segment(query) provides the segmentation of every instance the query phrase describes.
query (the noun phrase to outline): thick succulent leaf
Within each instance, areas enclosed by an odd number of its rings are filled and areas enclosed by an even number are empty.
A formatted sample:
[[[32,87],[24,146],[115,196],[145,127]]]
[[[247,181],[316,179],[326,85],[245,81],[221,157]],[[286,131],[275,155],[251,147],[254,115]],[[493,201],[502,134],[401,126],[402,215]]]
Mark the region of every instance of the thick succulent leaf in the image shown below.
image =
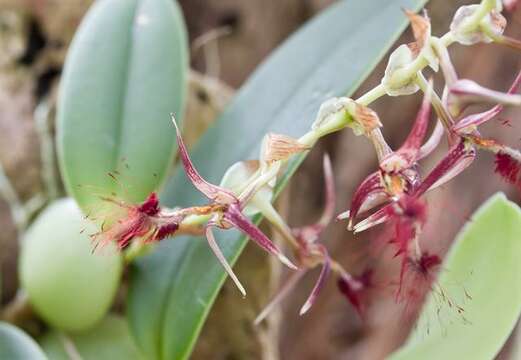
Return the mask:
[[[425,0],[383,0],[361,1],[344,0],[337,3],[312,20],[274,52],[258,69],[241,89],[232,103],[212,128],[204,135],[192,154],[195,165],[207,180],[218,184],[226,169],[236,161],[257,158],[261,140],[268,131],[294,136],[300,136],[309,129],[322,102],[332,96],[353,93],[382,57],[406,26],[406,19],[401,8],[418,9]],[[138,261],[133,268],[128,309],[132,330],[140,346],[149,357],[156,359],[184,359],[188,357],[207,314],[225,278],[224,271],[212,254],[203,238],[180,237],[162,242],[154,253]],[[179,169],[162,197],[166,205],[191,205],[203,202],[202,198],[186,179]],[[246,242],[234,230],[216,233],[220,248],[232,264],[236,260]],[[279,180],[278,191],[282,188],[303,158],[299,155],[290,165],[285,177]]]
[[[55,330],[52,330],[40,339],[40,344],[50,360],[70,360],[71,358],[67,351],[70,351],[72,345],[82,360],[115,360],[119,359],[132,360],[137,360],[144,359],[134,343],[129,331],[127,321],[119,316],[109,315],[96,327],[85,332],[77,333],[66,335]]]
[[[521,252],[521,210],[517,205],[507,200],[503,194],[496,194],[480,207],[459,234],[445,261],[438,282],[452,306],[440,297],[439,291],[431,293],[421,314],[416,327],[405,346],[389,358],[395,360],[464,359],[487,360],[495,358],[513,329],[521,312],[521,263],[519,259]],[[458,313],[458,306],[462,308]]]
[[[47,358],[35,341],[24,332],[16,327],[0,321],[0,359],[19,360],[25,360],[29,359],[34,360],[46,360]]]
[[[176,2],[169,0],[97,0],[82,22],[74,38],[66,60],[58,104],[58,143],[61,171],[68,190],[84,210],[100,195],[115,192],[129,200],[138,201],[142,200],[161,183],[172,160],[175,144],[169,116],[170,111],[181,115],[185,96],[187,65],[187,43],[184,22]],[[118,181],[109,176],[108,172],[117,173]]]

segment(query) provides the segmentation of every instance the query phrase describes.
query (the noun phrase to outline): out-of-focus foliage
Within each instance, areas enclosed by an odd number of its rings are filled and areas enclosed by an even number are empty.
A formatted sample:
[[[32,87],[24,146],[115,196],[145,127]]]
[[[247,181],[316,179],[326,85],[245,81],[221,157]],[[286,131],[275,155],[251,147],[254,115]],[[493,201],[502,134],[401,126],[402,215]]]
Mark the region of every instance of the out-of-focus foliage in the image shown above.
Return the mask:
[[[17,360],[46,360],[46,357],[34,340],[21,330],[7,323],[0,322],[0,359]]]
[[[134,360],[143,359],[139,353],[130,335],[127,323],[125,319],[114,315],[110,315],[95,327],[86,331],[65,336],[65,335],[56,331],[52,331],[44,336],[40,341],[40,343],[44,351],[51,360],[69,360],[70,357],[66,350],[67,342],[72,344],[82,360],[118,360],[116,359]]]

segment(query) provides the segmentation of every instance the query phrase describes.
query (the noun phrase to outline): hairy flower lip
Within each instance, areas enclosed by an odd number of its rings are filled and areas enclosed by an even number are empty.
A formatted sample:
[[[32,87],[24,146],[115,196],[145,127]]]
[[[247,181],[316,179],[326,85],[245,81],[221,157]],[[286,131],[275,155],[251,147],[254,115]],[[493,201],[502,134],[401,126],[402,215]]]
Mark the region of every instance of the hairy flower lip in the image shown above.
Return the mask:
[[[135,205],[129,204],[123,201],[107,197],[102,197],[101,200],[111,204],[125,211],[119,215],[109,223],[103,222],[99,232],[89,235],[96,243],[102,245],[111,241],[115,241],[120,249],[124,249],[128,247],[134,239],[141,238],[143,243],[149,243],[162,240],[178,231],[180,223],[185,216],[183,213],[174,212],[165,213],[160,210],[158,197],[156,193],[152,192],[141,204]]]

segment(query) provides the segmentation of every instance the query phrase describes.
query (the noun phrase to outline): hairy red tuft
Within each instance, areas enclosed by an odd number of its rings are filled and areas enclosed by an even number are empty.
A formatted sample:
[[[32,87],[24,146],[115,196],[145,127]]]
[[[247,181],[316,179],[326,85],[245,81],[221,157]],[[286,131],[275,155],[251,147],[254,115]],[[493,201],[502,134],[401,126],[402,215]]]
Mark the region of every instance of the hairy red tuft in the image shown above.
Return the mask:
[[[521,190],[521,180],[519,177],[520,167],[520,163],[510,156],[510,155],[500,152],[496,154],[495,163],[495,172],[501,176],[508,182],[515,185]]]
[[[437,269],[441,262],[441,258],[437,255],[424,252],[419,259],[414,259],[410,257],[404,257],[402,265],[402,272],[399,285],[396,296],[397,301],[404,303],[406,312],[411,313],[419,309],[423,302],[426,296],[432,289],[435,279]]]
[[[147,198],[138,208],[139,211],[149,216],[153,216],[157,215],[160,211],[159,202],[159,200],[156,193],[152,192]]]

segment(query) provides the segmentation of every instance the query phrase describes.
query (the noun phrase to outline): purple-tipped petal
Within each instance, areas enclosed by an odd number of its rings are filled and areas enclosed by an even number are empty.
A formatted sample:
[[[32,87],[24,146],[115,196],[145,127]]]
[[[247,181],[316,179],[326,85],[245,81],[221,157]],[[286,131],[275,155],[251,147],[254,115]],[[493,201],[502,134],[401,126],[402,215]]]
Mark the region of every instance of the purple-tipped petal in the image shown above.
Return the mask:
[[[355,192],[352,200],[350,209],[348,229],[351,230],[353,223],[363,205],[367,209],[371,208],[367,205],[368,202],[372,202],[380,196],[378,195],[386,195],[385,189],[382,183],[381,175],[378,170],[367,177],[360,185]],[[372,206],[378,205],[377,203]]]
[[[194,166],[190,158],[179,129],[173,114],[171,114],[171,118],[176,130],[179,151],[185,172],[187,176],[194,186],[202,193],[211,200],[221,203],[230,203],[236,200],[235,196],[227,190],[221,187],[212,184],[203,179]]]
[[[425,94],[421,107],[416,117],[415,123],[403,145],[395,152],[388,155],[380,161],[380,168],[387,173],[395,172],[399,172],[412,166],[417,160],[421,146],[427,131],[431,112],[431,101],[432,83],[429,83],[429,87]]]
[[[452,127],[454,131],[460,134],[471,132],[478,126],[490,120],[499,114],[503,109],[503,105],[497,105],[492,108],[484,112],[469,115],[465,117]]]
[[[423,141],[427,131],[431,112],[431,100],[430,100],[432,89],[432,83],[429,83],[429,87],[425,94],[419,111],[412,129],[404,143],[397,152],[407,151],[405,152],[413,151],[417,153]]]
[[[461,79],[456,82],[450,87],[449,104],[454,104],[461,112],[468,106],[475,103],[481,103],[485,102],[497,104],[510,105],[517,106],[521,105],[521,96],[510,92],[506,93],[489,89],[484,87],[469,79]]]
[[[238,205],[234,204],[231,204],[223,215],[224,220],[245,234],[267,252],[278,257],[281,262],[290,268],[295,270],[298,269],[272,242],[267,236],[242,213]]]
[[[317,280],[311,292],[306,301],[303,305],[300,310],[299,315],[304,315],[311,308],[324,285],[326,280],[329,275],[331,268],[331,263],[330,258],[327,251],[324,246],[320,246],[320,249],[324,257],[324,260],[321,271]]]
[[[361,232],[387,221],[392,217],[393,204],[392,203],[383,207],[363,220],[354,225],[353,230],[354,234]]]
[[[306,273],[307,269],[301,270],[295,272],[291,274],[288,280],[282,286],[274,297],[255,319],[254,324],[257,325],[264,320],[267,316],[273,309],[277,305],[284,299],[295,286],[305,273]]]
[[[434,168],[427,176],[424,180],[415,190],[411,196],[416,197],[420,196],[429,190],[440,186],[455,177],[469,166],[475,158],[476,155],[475,150],[472,146],[468,146],[465,141],[461,141],[452,147],[449,152]]]
[[[244,297],[247,295],[245,289],[233,271],[231,267],[224,256],[219,247],[212,232],[211,227],[213,224],[209,223],[206,227],[205,232],[208,243],[210,247],[219,261],[235,284],[243,296]]]
[[[472,114],[460,120],[457,124],[453,126],[453,131],[460,133],[464,133],[472,131],[476,127],[490,120],[500,113],[503,109],[503,105],[500,104],[495,106],[487,111],[480,113],[476,114]],[[507,94],[516,94],[521,84],[521,71],[519,71]]]

